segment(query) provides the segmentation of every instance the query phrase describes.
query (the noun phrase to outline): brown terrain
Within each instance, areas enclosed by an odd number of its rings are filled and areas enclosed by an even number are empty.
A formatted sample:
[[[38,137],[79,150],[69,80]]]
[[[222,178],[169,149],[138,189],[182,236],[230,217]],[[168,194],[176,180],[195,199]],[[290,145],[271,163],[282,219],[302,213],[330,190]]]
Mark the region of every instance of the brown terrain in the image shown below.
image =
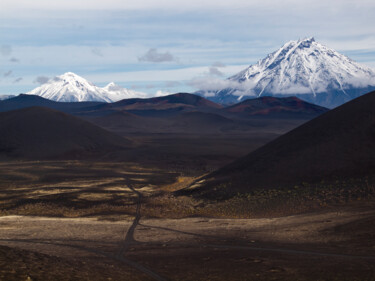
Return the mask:
[[[1,113],[0,117],[10,119],[17,128],[16,133],[0,134],[0,143],[12,144],[12,151],[2,151],[0,165],[0,280],[375,280],[375,193],[371,163],[359,149],[360,145],[371,145],[371,109],[360,103],[371,104],[374,94],[368,94],[365,102],[359,99],[321,116],[281,137],[276,138],[316,115],[292,113],[280,116],[280,109],[271,110],[268,116],[250,116],[230,112],[198,98],[182,95],[151,101],[163,105],[156,110],[148,108],[150,101],[136,101],[136,111],[125,110],[127,102],[117,105],[90,104],[86,107],[59,105],[68,114],[45,108],[28,108]],[[316,143],[327,146],[334,160],[324,164],[335,177],[317,171],[301,183],[301,175],[315,165],[314,159],[299,163],[298,153]],[[255,164],[248,159],[259,150],[266,155],[263,164],[290,158],[264,172],[265,182],[276,180],[283,184],[262,188],[260,178],[250,177]],[[363,162],[361,169],[336,155],[345,149],[346,156]],[[12,132],[8,121],[0,123],[1,132]],[[291,163],[295,173],[285,173],[284,163]],[[46,132],[51,132],[45,145],[38,145]],[[301,105],[294,101],[276,101],[276,107],[283,103]],[[345,116],[352,117],[353,123],[346,124]],[[51,154],[49,148],[56,146],[58,153]],[[227,164],[241,156],[246,159]],[[220,173],[211,171],[223,165]],[[351,139],[359,144],[347,146]],[[304,142],[301,131],[310,139]],[[74,147],[80,153],[68,153]],[[322,151],[318,156],[327,162]],[[36,155],[45,155],[40,159],[32,159]],[[339,149],[333,150],[340,139]],[[239,173],[234,172],[238,164]]]

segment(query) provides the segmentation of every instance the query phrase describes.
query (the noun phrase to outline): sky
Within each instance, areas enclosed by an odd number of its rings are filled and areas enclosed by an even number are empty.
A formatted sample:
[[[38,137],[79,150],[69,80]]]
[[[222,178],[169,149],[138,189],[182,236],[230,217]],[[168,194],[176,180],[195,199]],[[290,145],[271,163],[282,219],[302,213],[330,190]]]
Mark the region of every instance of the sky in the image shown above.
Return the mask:
[[[199,85],[193,81],[216,81],[233,75],[278,49],[286,42],[313,36],[315,40],[348,56],[356,61],[375,68],[375,25],[372,20],[375,13],[375,0],[317,0],[313,1],[297,0],[230,0],[192,0],[188,1],[172,0],[139,0],[135,1],[119,0],[98,1],[94,0],[0,0],[0,94],[17,94],[30,91],[55,76],[68,72],[73,72],[102,87],[113,81],[121,86],[150,94],[162,93],[191,92],[199,90]]]

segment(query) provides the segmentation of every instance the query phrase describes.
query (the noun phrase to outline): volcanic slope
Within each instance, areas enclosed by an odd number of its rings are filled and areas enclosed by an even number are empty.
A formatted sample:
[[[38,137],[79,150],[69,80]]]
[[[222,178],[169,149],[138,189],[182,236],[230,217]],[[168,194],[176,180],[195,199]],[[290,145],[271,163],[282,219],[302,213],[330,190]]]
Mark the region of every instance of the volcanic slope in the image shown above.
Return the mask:
[[[45,107],[52,109],[58,110],[67,113],[75,115],[81,112],[85,115],[85,111],[92,107],[103,103],[99,102],[58,102],[47,99],[36,95],[31,95],[21,94],[17,96],[6,100],[0,101],[0,112],[4,112],[14,110],[30,107],[36,106]]]
[[[247,192],[257,188],[266,188],[289,187],[295,184],[321,182],[322,180],[351,179],[374,175],[375,171],[375,92],[371,92],[324,114],[308,122],[228,165],[206,176],[196,185],[194,190],[198,193],[213,194],[217,192],[217,188],[225,189],[228,193]]]
[[[235,114],[240,115],[244,117],[261,116],[267,117],[283,117],[298,118],[304,117],[309,118],[319,115],[328,111],[328,109],[311,103],[306,102],[296,97],[286,97],[284,98],[267,96],[254,99],[249,99],[231,106],[225,107],[222,111]]]
[[[128,140],[107,131],[88,122],[61,112],[46,108],[40,107],[31,107],[18,110],[0,113],[0,158],[7,158],[45,159],[60,158],[66,158],[70,159],[104,155],[109,152],[126,149],[131,147],[132,143]]]
[[[127,99],[117,102],[109,104],[99,105],[98,104],[97,109],[125,110],[133,113],[146,116],[153,115],[165,115],[178,113],[182,111],[197,111],[195,110],[204,111],[209,111],[216,110],[223,107],[222,106],[197,95],[186,93],[179,93],[171,95],[146,99],[134,98],[136,99]]]

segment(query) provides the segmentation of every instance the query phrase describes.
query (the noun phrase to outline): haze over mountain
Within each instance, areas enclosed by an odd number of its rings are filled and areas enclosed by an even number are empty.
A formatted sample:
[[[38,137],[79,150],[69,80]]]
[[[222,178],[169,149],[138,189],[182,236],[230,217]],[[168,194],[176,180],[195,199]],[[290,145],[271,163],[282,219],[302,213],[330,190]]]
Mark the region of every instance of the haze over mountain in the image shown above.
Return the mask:
[[[315,41],[313,37],[301,40],[288,42],[279,49],[258,62],[237,74],[227,79],[227,87],[222,89],[201,91],[199,93],[211,96],[210,99],[217,102],[230,104],[235,103],[245,98],[264,96],[296,96],[307,101],[326,107],[335,107],[363,94],[375,89],[375,71],[368,67],[360,64],[341,54]]]
[[[11,98],[16,96],[14,95],[0,95],[0,101],[10,99]]]
[[[237,192],[244,192],[259,188],[275,188],[285,186],[293,186],[303,182],[314,183],[326,180],[357,178],[375,175],[375,92],[371,92],[326,113],[308,122],[245,156],[205,177],[200,187],[196,188],[196,192],[206,193],[212,196],[221,193],[235,194]]]
[[[90,101],[113,102],[128,98],[146,97],[146,94],[125,89],[112,82],[107,85],[106,87],[102,88],[96,86],[92,83],[72,72],[68,72],[64,74],[53,78],[44,84],[27,93],[29,95],[37,95],[54,101],[63,102],[75,102]]]

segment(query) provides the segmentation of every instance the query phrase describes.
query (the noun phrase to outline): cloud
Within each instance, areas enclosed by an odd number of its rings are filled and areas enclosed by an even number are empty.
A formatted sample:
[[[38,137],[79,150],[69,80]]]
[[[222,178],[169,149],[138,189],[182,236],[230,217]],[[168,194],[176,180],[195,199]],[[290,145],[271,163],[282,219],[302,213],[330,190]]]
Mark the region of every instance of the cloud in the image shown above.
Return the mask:
[[[9,77],[13,72],[14,71],[10,70],[6,72],[2,75],[5,77]]]
[[[167,62],[176,61],[176,58],[170,53],[169,52],[161,53],[155,48],[151,48],[142,56],[138,58],[139,61],[154,62],[154,63]]]
[[[49,80],[49,78],[45,76],[40,76],[36,77],[34,81],[33,82],[33,83],[44,84],[48,82]]]
[[[175,87],[181,86],[181,83],[177,81],[166,81],[164,85],[166,86],[164,87],[172,87],[170,88]]]
[[[104,56],[102,52],[99,48],[95,47],[96,48],[92,48],[91,51],[94,55],[101,57],[102,57]]]
[[[24,79],[21,77],[20,77],[16,79],[12,82],[14,83],[18,83]]]
[[[1,45],[0,48],[0,52],[3,56],[7,56],[11,55],[12,51],[12,47],[9,45]]]
[[[57,76],[53,77],[52,80],[56,82],[61,81],[63,80]]]
[[[14,57],[13,57],[8,61],[13,62],[19,62],[19,59],[18,59]]]
[[[242,96],[244,95],[249,96],[254,96],[257,94],[252,90],[256,84],[250,81],[240,82],[227,79],[223,80],[218,78],[212,77],[198,77],[191,80],[187,82],[188,85],[199,90],[204,92],[206,96],[212,96],[212,93],[222,90],[229,89],[235,89],[232,93],[233,95]]]
[[[224,74],[224,73],[220,71],[218,67],[211,66],[210,68],[209,66],[209,75],[214,76],[223,76]]]
[[[158,90],[155,94],[154,97],[158,97],[165,96],[173,94],[167,91]]]
[[[219,68],[227,66],[226,65],[218,61],[216,63],[215,61],[212,65],[212,67],[216,67]]]
[[[214,62],[209,68],[208,75],[213,76],[220,76],[218,77],[224,76],[224,73],[218,68],[223,68],[226,66],[222,63],[217,61],[218,62]]]

